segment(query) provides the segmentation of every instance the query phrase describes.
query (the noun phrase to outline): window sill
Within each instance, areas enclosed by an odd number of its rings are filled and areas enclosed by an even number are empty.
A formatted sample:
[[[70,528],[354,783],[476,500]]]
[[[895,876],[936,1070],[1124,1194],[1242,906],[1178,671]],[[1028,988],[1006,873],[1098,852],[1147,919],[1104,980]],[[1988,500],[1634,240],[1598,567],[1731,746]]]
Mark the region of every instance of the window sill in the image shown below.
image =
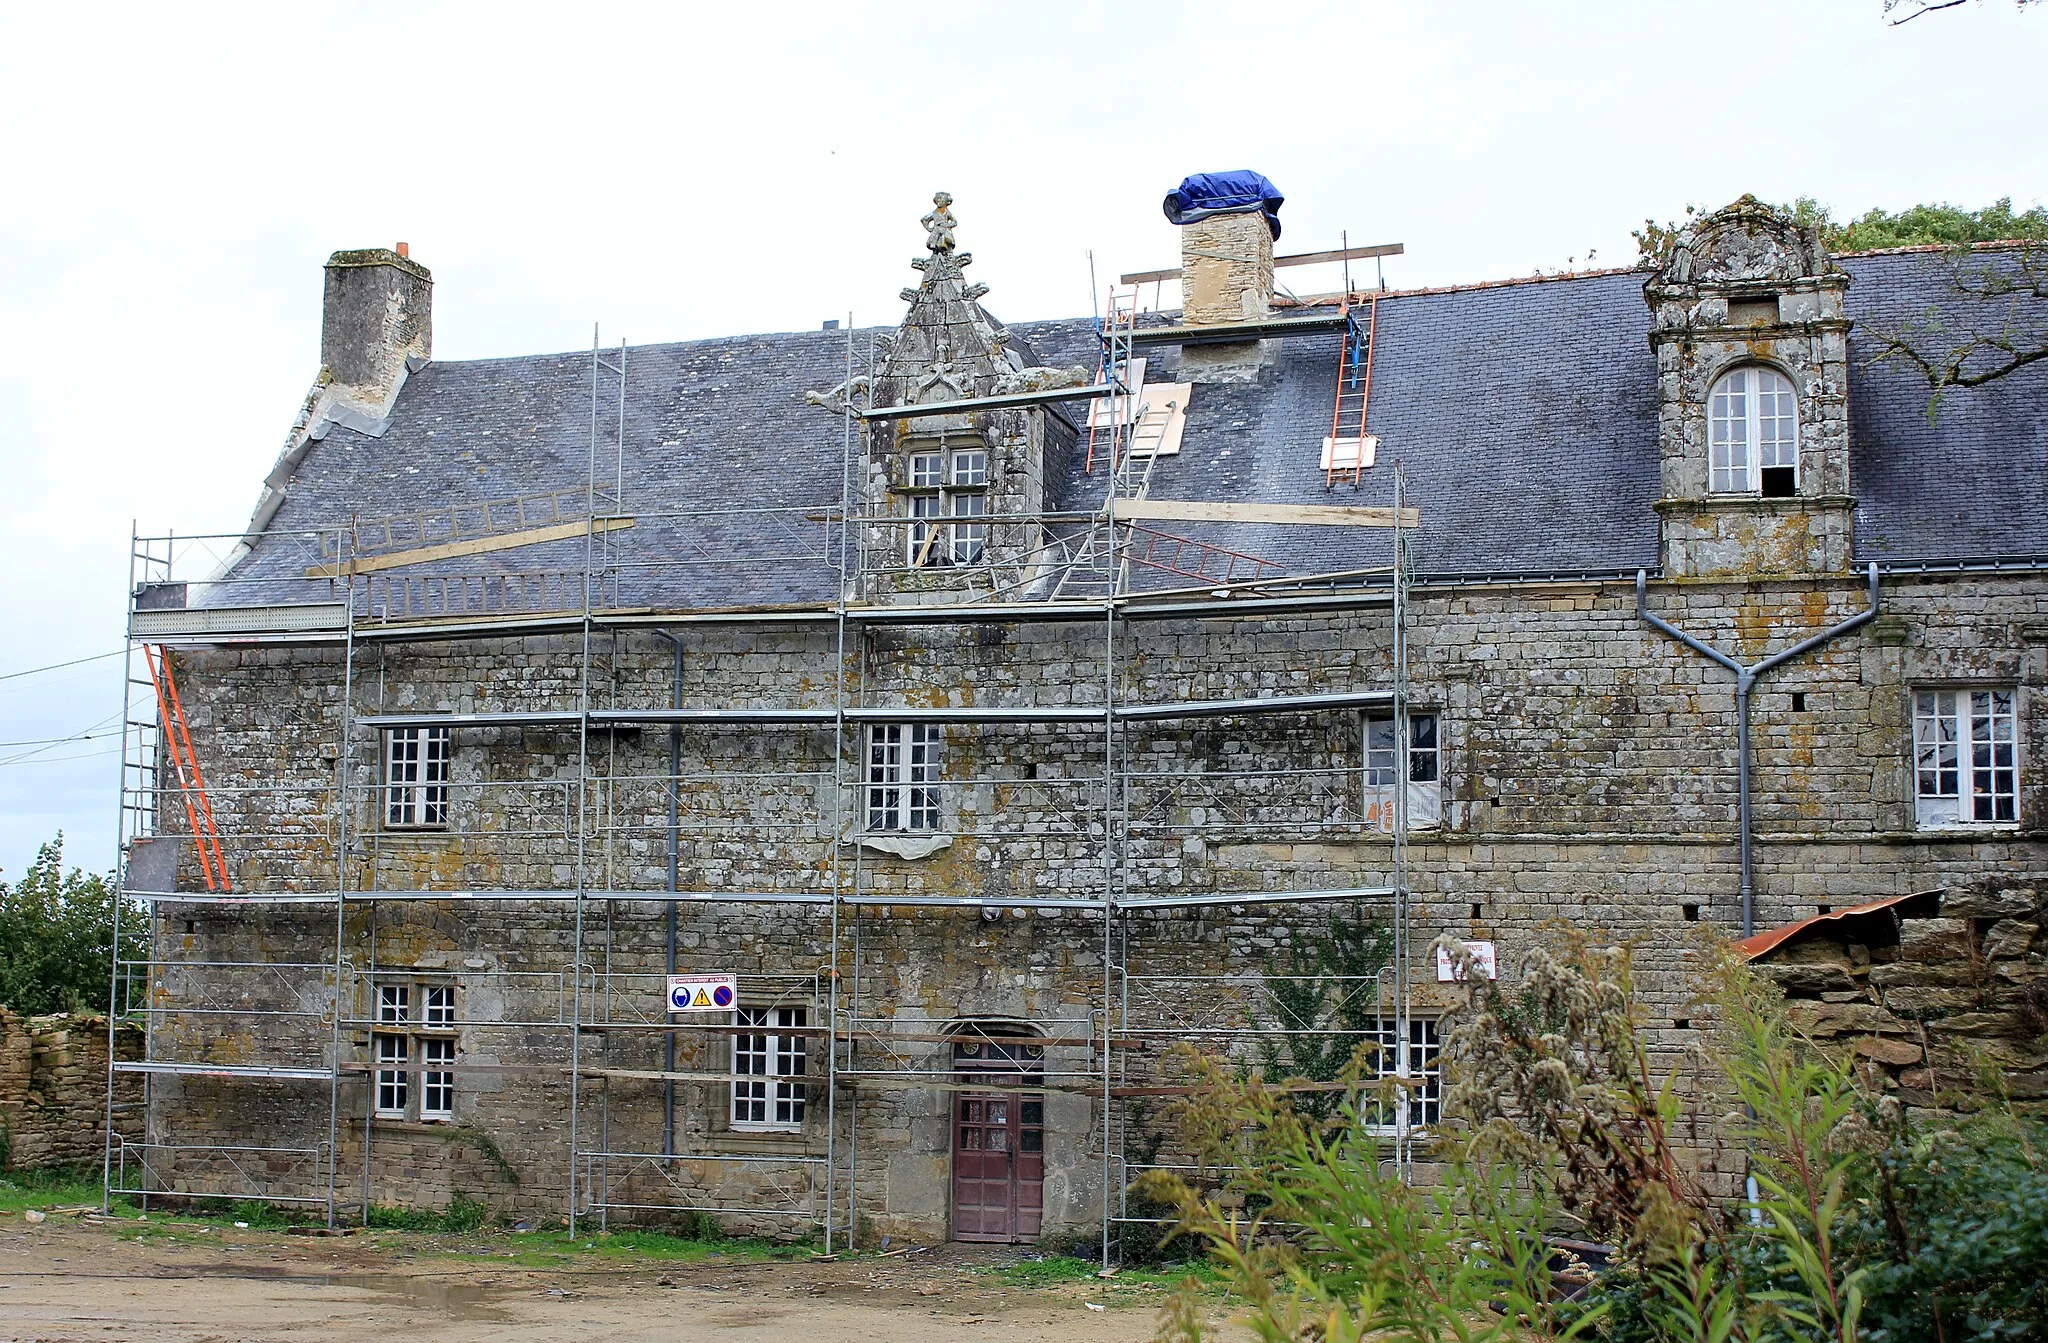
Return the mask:
[[[1965,822],[1940,823],[1916,825],[1913,833],[1923,836],[1940,837],[1972,837],[1988,835],[2007,837],[2018,835],[2022,829],[2021,823],[2015,821],[1969,823]]]
[[[459,1126],[455,1118],[427,1120],[418,1120],[396,1115],[376,1114],[370,1121],[378,1131],[390,1133],[405,1133],[445,1137]],[[359,1116],[349,1116],[347,1121],[358,1128],[364,1127],[365,1121]]]
[[[1852,509],[1857,502],[1853,496],[1824,495],[1763,496],[1759,494],[1708,493],[1696,498],[1662,498],[1652,505],[1659,514],[1710,512],[1745,512],[1767,514],[1790,514],[1812,509]]]
[[[906,859],[921,859],[951,847],[954,838],[950,835],[909,832],[870,832],[857,836],[857,843],[862,847]]]

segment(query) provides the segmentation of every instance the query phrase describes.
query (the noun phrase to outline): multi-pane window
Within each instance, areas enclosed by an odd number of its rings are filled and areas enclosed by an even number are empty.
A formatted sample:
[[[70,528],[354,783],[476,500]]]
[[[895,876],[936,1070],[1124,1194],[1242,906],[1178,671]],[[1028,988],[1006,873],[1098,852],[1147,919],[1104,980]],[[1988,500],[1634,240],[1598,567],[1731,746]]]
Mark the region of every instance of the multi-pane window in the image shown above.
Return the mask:
[[[921,567],[975,564],[982,558],[986,545],[987,515],[988,455],[982,448],[912,453],[910,460],[908,514],[914,520],[907,530],[908,562]]]
[[[451,1037],[427,1037],[420,1040],[421,1084],[420,1116],[422,1120],[452,1120],[454,1113],[454,1085],[455,1040]]]
[[[776,1007],[742,1007],[735,1010],[735,1025],[758,1031],[736,1033],[733,1040],[732,1125],[736,1128],[764,1130],[800,1130],[805,1111],[805,1037],[786,1033],[807,1026],[807,1008],[800,1006]]]
[[[451,754],[451,730],[444,727],[413,727],[388,730],[385,745],[385,825],[393,828],[436,828],[448,825],[449,765]]]
[[[1709,397],[1710,490],[1719,493],[1759,493],[1767,497],[1789,497],[1797,493],[1797,397],[1789,380],[1776,370],[1759,366],[1743,366],[1723,375],[1714,385]]]
[[[402,1118],[407,1116],[410,1097],[408,1059],[409,1037],[402,1035],[379,1035],[375,1037],[377,1069],[376,1080],[377,1093],[376,1112],[379,1117]]]
[[[1411,828],[1429,828],[1440,824],[1442,804],[1438,718],[1435,713],[1409,713],[1407,818]],[[1393,715],[1367,717],[1365,727],[1365,819],[1368,825],[1391,832],[1397,825],[1393,784],[1397,776],[1398,746]]]
[[[411,986],[406,984],[377,985],[376,1024],[379,1029],[373,1036],[376,1065],[376,1112],[379,1117],[405,1118],[408,1114],[410,1101],[410,1035],[405,1032],[411,1021]]]
[[[372,1034],[374,1062],[375,1113],[378,1118],[452,1121],[454,1113],[457,1040],[454,984],[378,983]]]
[[[875,724],[869,729],[867,775],[867,828],[871,831],[932,831],[940,828],[939,779],[942,728],[929,724]]]
[[[1914,732],[1917,821],[1927,827],[2015,824],[2018,818],[2018,787],[2016,693],[2013,689],[1918,690],[1914,695]]]
[[[1409,1079],[1398,1093],[1405,1098],[1405,1116],[1400,1114],[1396,1104],[1390,1103],[1380,1107],[1379,1122],[1391,1128],[1404,1119],[1410,1129],[1433,1125],[1441,1120],[1442,1080],[1437,1021],[1410,1017],[1407,1022],[1407,1055],[1403,1060],[1399,1048],[1401,1037],[1398,1019],[1382,1018],[1376,1022],[1369,1039],[1378,1046],[1373,1061],[1379,1079],[1403,1077]]]

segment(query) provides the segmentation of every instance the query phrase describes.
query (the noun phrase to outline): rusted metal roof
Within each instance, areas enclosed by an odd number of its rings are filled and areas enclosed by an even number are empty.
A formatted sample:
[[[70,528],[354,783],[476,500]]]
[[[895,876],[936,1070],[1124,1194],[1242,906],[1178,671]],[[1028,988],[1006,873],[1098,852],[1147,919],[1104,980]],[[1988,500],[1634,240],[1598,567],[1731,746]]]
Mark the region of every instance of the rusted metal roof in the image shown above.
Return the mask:
[[[1734,943],[1736,949],[1746,961],[1760,958],[1826,925],[1843,924],[1841,928],[1830,931],[1862,934],[1857,940],[1888,945],[1896,941],[1896,919],[1908,917],[1928,917],[1939,912],[1941,889],[1891,897],[1812,917],[1759,933]],[[1878,926],[1867,931],[1855,924],[1872,921],[1874,915]],[[1870,936],[1876,932],[1890,934],[1882,938]]]

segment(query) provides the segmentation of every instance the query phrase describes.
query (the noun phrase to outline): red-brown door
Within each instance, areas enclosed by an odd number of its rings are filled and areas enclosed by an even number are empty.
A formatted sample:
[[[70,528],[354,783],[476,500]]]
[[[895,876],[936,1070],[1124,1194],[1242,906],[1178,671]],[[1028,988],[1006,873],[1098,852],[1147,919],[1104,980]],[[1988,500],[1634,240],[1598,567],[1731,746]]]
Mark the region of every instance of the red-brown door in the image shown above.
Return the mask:
[[[1036,1240],[1041,1227],[1044,1162],[1044,1101],[1041,1093],[958,1093],[954,1095],[953,1188],[955,1238],[963,1241],[1014,1242]]]

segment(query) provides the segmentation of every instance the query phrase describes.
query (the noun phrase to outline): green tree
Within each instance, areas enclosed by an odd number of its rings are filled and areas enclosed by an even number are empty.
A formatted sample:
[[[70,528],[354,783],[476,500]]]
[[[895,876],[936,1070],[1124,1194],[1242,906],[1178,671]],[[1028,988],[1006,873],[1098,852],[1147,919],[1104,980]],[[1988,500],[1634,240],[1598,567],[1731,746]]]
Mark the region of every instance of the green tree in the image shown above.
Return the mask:
[[[107,1002],[112,968],[116,891],[110,878],[63,867],[63,835],[42,846],[21,880],[11,883],[0,881],[0,1004],[26,1015],[100,1008]],[[140,956],[142,944],[140,914],[132,905],[122,911],[124,958]]]

